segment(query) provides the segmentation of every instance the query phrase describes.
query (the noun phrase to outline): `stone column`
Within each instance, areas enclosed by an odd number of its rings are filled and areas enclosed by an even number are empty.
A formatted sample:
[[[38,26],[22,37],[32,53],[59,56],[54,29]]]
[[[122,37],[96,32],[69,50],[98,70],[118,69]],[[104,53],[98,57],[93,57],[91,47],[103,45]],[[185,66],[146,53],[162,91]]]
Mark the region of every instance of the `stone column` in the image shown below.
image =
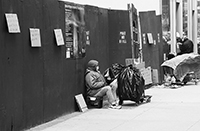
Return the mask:
[[[171,42],[171,52],[170,53],[176,54],[176,0],[170,0],[170,28]]]
[[[183,1],[181,0],[176,0],[177,9],[176,16],[176,21],[177,19],[176,23],[177,27],[176,28],[177,31],[180,35],[181,38],[183,35]]]
[[[198,53],[197,40],[197,30],[198,32],[197,25],[198,21],[197,20],[197,0],[191,0],[192,2],[193,7],[192,11],[193,9],[192,16],[192,22],[193,20],[192,27],[192,40],[194,44],[194,53]]]

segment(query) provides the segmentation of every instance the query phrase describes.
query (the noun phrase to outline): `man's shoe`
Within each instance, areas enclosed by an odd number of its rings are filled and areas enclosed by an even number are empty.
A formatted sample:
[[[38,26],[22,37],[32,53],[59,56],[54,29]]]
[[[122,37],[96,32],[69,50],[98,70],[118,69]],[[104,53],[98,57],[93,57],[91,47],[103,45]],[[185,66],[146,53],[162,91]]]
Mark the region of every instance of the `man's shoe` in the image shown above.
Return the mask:
[[[121,109],[123,107],[120,105],[112,105],[108,108],[111,109]]]

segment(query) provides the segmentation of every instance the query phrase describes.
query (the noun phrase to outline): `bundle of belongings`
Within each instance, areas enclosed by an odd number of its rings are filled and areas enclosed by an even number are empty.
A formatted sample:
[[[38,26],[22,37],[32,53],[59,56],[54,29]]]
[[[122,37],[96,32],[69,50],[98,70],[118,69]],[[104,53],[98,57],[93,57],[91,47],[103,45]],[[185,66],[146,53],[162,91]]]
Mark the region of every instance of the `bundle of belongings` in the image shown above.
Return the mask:
[[[145,83],[144,79],[141,74],[139,70],[135,67],[131,66],[133,65],[126,66],[119,64],[115,63],[117,64],[114,64],[104,72],[104,76],[108,84],[117,78],[118,83],[117,94],[119,98],[119,105],[122,105],[124,100],[130,100],[136,102],[137,105],[146,102],[150,102],[151,98],[151,96],[149,95],[145,95],[145,90],[144,92],[145,87],[144,83]]]
[[[194,81],[196,85],[200,76],[200,55],[199,55],[192,53],[186,53],[173,57],[173,58],[166,61],[160,65],[163,67],[165,76],[165,85],[169,86],[174,85],[179,85],[181,86],[186,84],[187,82],[192,81]]]

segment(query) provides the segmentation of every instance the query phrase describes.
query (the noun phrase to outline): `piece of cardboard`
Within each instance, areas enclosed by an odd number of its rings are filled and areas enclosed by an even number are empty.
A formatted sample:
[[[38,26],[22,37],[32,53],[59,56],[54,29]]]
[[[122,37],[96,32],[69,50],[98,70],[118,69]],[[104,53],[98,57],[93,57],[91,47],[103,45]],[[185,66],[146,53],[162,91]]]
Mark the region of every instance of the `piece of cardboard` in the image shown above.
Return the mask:
[[[135,67],[140,70],[145,68],[145,62],[140,62],[142,63],[135,64]]]
[[[151,67],[148,67],[144,69],[139,70],[141,71],[141,75],[142,75],[145,81],[145,85],[153,84],[152,83],[152,74]]]
[[[152,69],[152,79],[154,84],[158,84],[159,83],[158,70],[156,69]]]
[[[82,94],[78,94],[80,95],[76,95],[75,98],[79,108],[81,112],[84,112],[88,110],[88,108]]]
[[[130,65],[134,65],[134,59],[130,58],[126,58],[125,60],[126,66]]]

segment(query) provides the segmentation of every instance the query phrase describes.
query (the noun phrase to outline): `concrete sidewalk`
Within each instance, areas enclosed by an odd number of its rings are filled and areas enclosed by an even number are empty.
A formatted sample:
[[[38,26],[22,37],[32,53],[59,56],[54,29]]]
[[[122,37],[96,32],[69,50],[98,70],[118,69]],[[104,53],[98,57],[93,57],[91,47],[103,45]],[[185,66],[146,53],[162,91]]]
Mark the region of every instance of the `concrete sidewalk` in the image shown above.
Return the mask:
[[[134,102],[126,100],[121,110],[111,109],[92,109],[87,111],[83,113],[77,112],[57,119],[53,121],[39,126],[31,129],[28,131],[199,131],[200,129],[200,82],[197,86],[192,83],[185,86],[180,88],[174,89],[165,88],[157,86],[146,90],[146,94],[153,96],[150,103],[143,104],[139,106],[135,106]]]

